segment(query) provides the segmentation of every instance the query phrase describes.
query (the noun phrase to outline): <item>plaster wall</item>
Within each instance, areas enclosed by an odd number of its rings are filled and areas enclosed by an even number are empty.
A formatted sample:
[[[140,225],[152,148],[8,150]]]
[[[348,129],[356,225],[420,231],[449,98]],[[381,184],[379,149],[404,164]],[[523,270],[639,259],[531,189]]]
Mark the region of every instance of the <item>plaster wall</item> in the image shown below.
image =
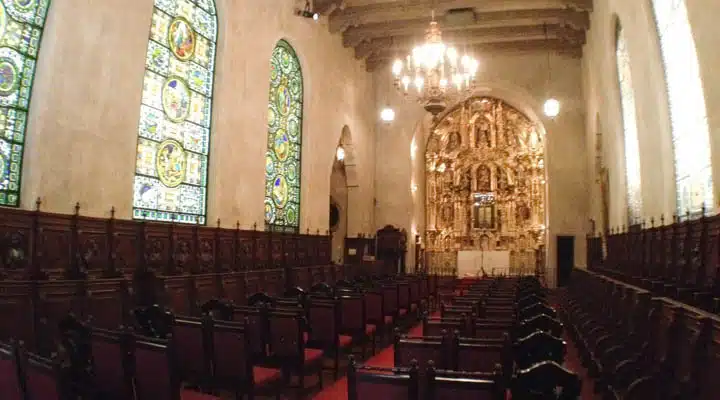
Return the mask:
[[[583,88],[586,111],[585,127],[588,159],[588,181],[595,182],[595,152],[597,136],[601,138],[603,163],[608,168],[609,182],[609,227],[617,228],[627,224],[627,205],[623,125],[615,55],[615,32],[617,20],[622,25],[629,52],[636,110],[641,169],[641,184],[644,219],[649,224],[652,219],[657,226],[662,215],[668,224],[676,210],[673,147],[665,75],[651,0],[608,0],[595,3],[582,64]],[[697,51],[707,110],[720,108],[720,77],[715,71],[720,58],[717,48],[717,38],[720,30],[715,17],[720,11],[720,3],[712,0],[685,0]],[[720,204],[720,115],[708,111],[708,118],[715,193],[715,208]],[[597,183],[593,183],[589,200],[591,218],[599,222],[602,218],[600,191]]]
[[[552,78],[548,84],[547,54],[542,52],[518,54],[476,54],[481,66],[477,76],[479,82],[476,94],[497,97],[509,103],[541,125],[546,132],[547,203],[546,208],[548,246],[546,276],[548,284],[555,285],[556,254],[556,235],[575,235],[575,266],[585,267],[585,235],[588,229],[588,197],[586,139],[584,129],[585,118],[582,91],[581,63],[579,59],[555,54],[551,56]],[[397,227],[406,229],[411,236],[413,229],[422,235],[425,226],[424,157],[431,119],[420,106],[411,99],[405,99],[389,88],[392,79],[389,67],[375,71],[378,105],[390,104],[396,111],[396,120],[390,124],[378,123],[376,139],[376,227],[392,224]],[[561,114],[552,121],[543,116],[542,105],[549,92],[562,103]],[[408,264],[414,265],[414,245],[410,244],[408,252]],[[413,140],[417,148],[414,157],[411,153]],[[417,185],[417,191],[412,190],[413,183]],[[409,236],[409,244],[415,241]]]
[[[330,177],[336,147],[344,125],[353,132],[353,149],[357,186],[353,190],[353,214],[349,216],[350,234],[369,233],[373,230],[375,115],[372,76],[366,72],[364,64],[354,59],[352,49],[343,48],[340,35],[331,35],[324,20],[317,22],[293,15],[295,2],[287,0],[216,0],[219,18],[219,33],[213,111],[208,191],[208,219],[212,225],[218,218],[226,228],[240,222],[240,228],[263,227],[264,159],[267,142],[267,108],[271,51],[279,39],[286,39],[296,50],[303,70],[305,94],[304,104],[300,230],[325,233],[328,228]],[[153,0],[62,0],[52,2],[42,43],[31,105],[23,175],[22,208],[33,208],[36,197],[42,198],[44,211],[71,213],[76,202],[80,203],[82,215],[105,217],[114,205],[117,218],[130,218],[139,115],[146,53],[153,5]]]

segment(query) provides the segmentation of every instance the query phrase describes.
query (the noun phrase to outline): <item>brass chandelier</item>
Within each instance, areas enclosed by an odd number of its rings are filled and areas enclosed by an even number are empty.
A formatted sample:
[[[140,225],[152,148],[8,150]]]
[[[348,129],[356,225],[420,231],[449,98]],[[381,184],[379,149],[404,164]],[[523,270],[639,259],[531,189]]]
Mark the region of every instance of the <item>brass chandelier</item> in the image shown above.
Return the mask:
[[[425,110],[436,116],[447,108],[448,101],[457,96],[472,91],[475,85],[475,76],[479,64],[477,60],[467,54],[460,56],[455,48],[447,46],[442,40],[442,33],[433,13],[433,17],[426,32],[425,43],[414,48],[404,62],[400,59],[395,60],[392,67],[395,87],[407,96],[414,96],[423,105]]]

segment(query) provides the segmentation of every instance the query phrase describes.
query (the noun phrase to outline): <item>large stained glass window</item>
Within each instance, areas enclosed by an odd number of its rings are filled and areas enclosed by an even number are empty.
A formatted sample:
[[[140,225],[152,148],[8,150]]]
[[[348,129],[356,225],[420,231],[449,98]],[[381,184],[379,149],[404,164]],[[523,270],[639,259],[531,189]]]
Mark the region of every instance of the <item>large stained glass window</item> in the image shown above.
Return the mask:
[[[41,37],[50,0],[0,0],[0,202],[1,206],[18,206],[20,190],[25,134],[30,98]]]
[[[631,74],[629,54],[622,27],[618,23],[616,34],[616,59],[621,100],[622,117],[624,133],[628,211],[628,217],[630,225],[638,223],[642,215],[640,155],[639,149],[635,102]]]
[[[297,232],[299,227],[300,197],[300,171],[303,105],[303,79],[299,61],[292,47],[282,39],[276,46],[272,54],[271,61],[268,120],[268,144],[266,158],[265,213],[266,229],[287,232]]]
[[[652,0],[654,13],[658,31],[668,93],[674,151],[678,214],[683,215],[688,211],[695,214],[700,210],[703,204],[712,209],[714,199],[707,113],[696,48],[689,22],[685,0]]]
[[[133,218],[184,223],[205,224],[208,159],[217,32],[217,20],[214,0],[155,0],[150,36],[147,52],[140,118],[133,205]]]

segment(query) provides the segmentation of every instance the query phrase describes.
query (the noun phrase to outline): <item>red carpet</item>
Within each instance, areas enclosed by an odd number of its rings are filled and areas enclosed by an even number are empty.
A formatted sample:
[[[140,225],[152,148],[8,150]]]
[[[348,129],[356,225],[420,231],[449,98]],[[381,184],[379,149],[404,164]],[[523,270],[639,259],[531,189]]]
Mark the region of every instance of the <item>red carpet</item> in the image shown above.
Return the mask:
[[[313,399],[330,400],[345,400],[348,398],[347,393],[347,377],[344,377],[332,384],[334,385],[324,388],[323,390],[313,397]],[[394,358],[393,347],[391,345],[382,350],[372,357],[367,360],[364,364],[373,366],[394,367]],[[422,325],[420,324],[412,328],[408,333],[409,336],[422,336]]]

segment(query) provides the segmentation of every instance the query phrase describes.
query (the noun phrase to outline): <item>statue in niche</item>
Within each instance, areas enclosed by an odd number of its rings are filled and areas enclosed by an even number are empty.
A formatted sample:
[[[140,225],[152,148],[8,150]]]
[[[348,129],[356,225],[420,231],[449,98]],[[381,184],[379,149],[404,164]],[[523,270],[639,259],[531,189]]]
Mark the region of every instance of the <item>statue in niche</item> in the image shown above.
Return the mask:
[[[504,210],[501,208],[497,210],[497,224],[496,222],[498,232],[502,232],[503,228],[503,225],[505,214]]]
[[[481,165],[477,171],[477,191],[482,192],[491,192],[491,172],[490,168],[486,165]]]
[[[516,221],[519,223],[523,223],[529,220],[530,218],[530,210],[528,206],[526,205],[524,201],[520,201],[522,202],[519,202],[516,208]]]
[[[444,225],[448,225],[452,224],[453,220],[453,210],[452,205],[445,205],[442,207],[441,220],[443,224]]]
[[[483,119],[479,123],[475,125],[475,137],[476,147],[486,147],[490,148],[492,143],[491,136],[490,125],[487,120]]]
[[[461,143],[460,133],[458,132],[451,132],[449,136],[446,151],[451,152],[458,149],[460,147]]]

